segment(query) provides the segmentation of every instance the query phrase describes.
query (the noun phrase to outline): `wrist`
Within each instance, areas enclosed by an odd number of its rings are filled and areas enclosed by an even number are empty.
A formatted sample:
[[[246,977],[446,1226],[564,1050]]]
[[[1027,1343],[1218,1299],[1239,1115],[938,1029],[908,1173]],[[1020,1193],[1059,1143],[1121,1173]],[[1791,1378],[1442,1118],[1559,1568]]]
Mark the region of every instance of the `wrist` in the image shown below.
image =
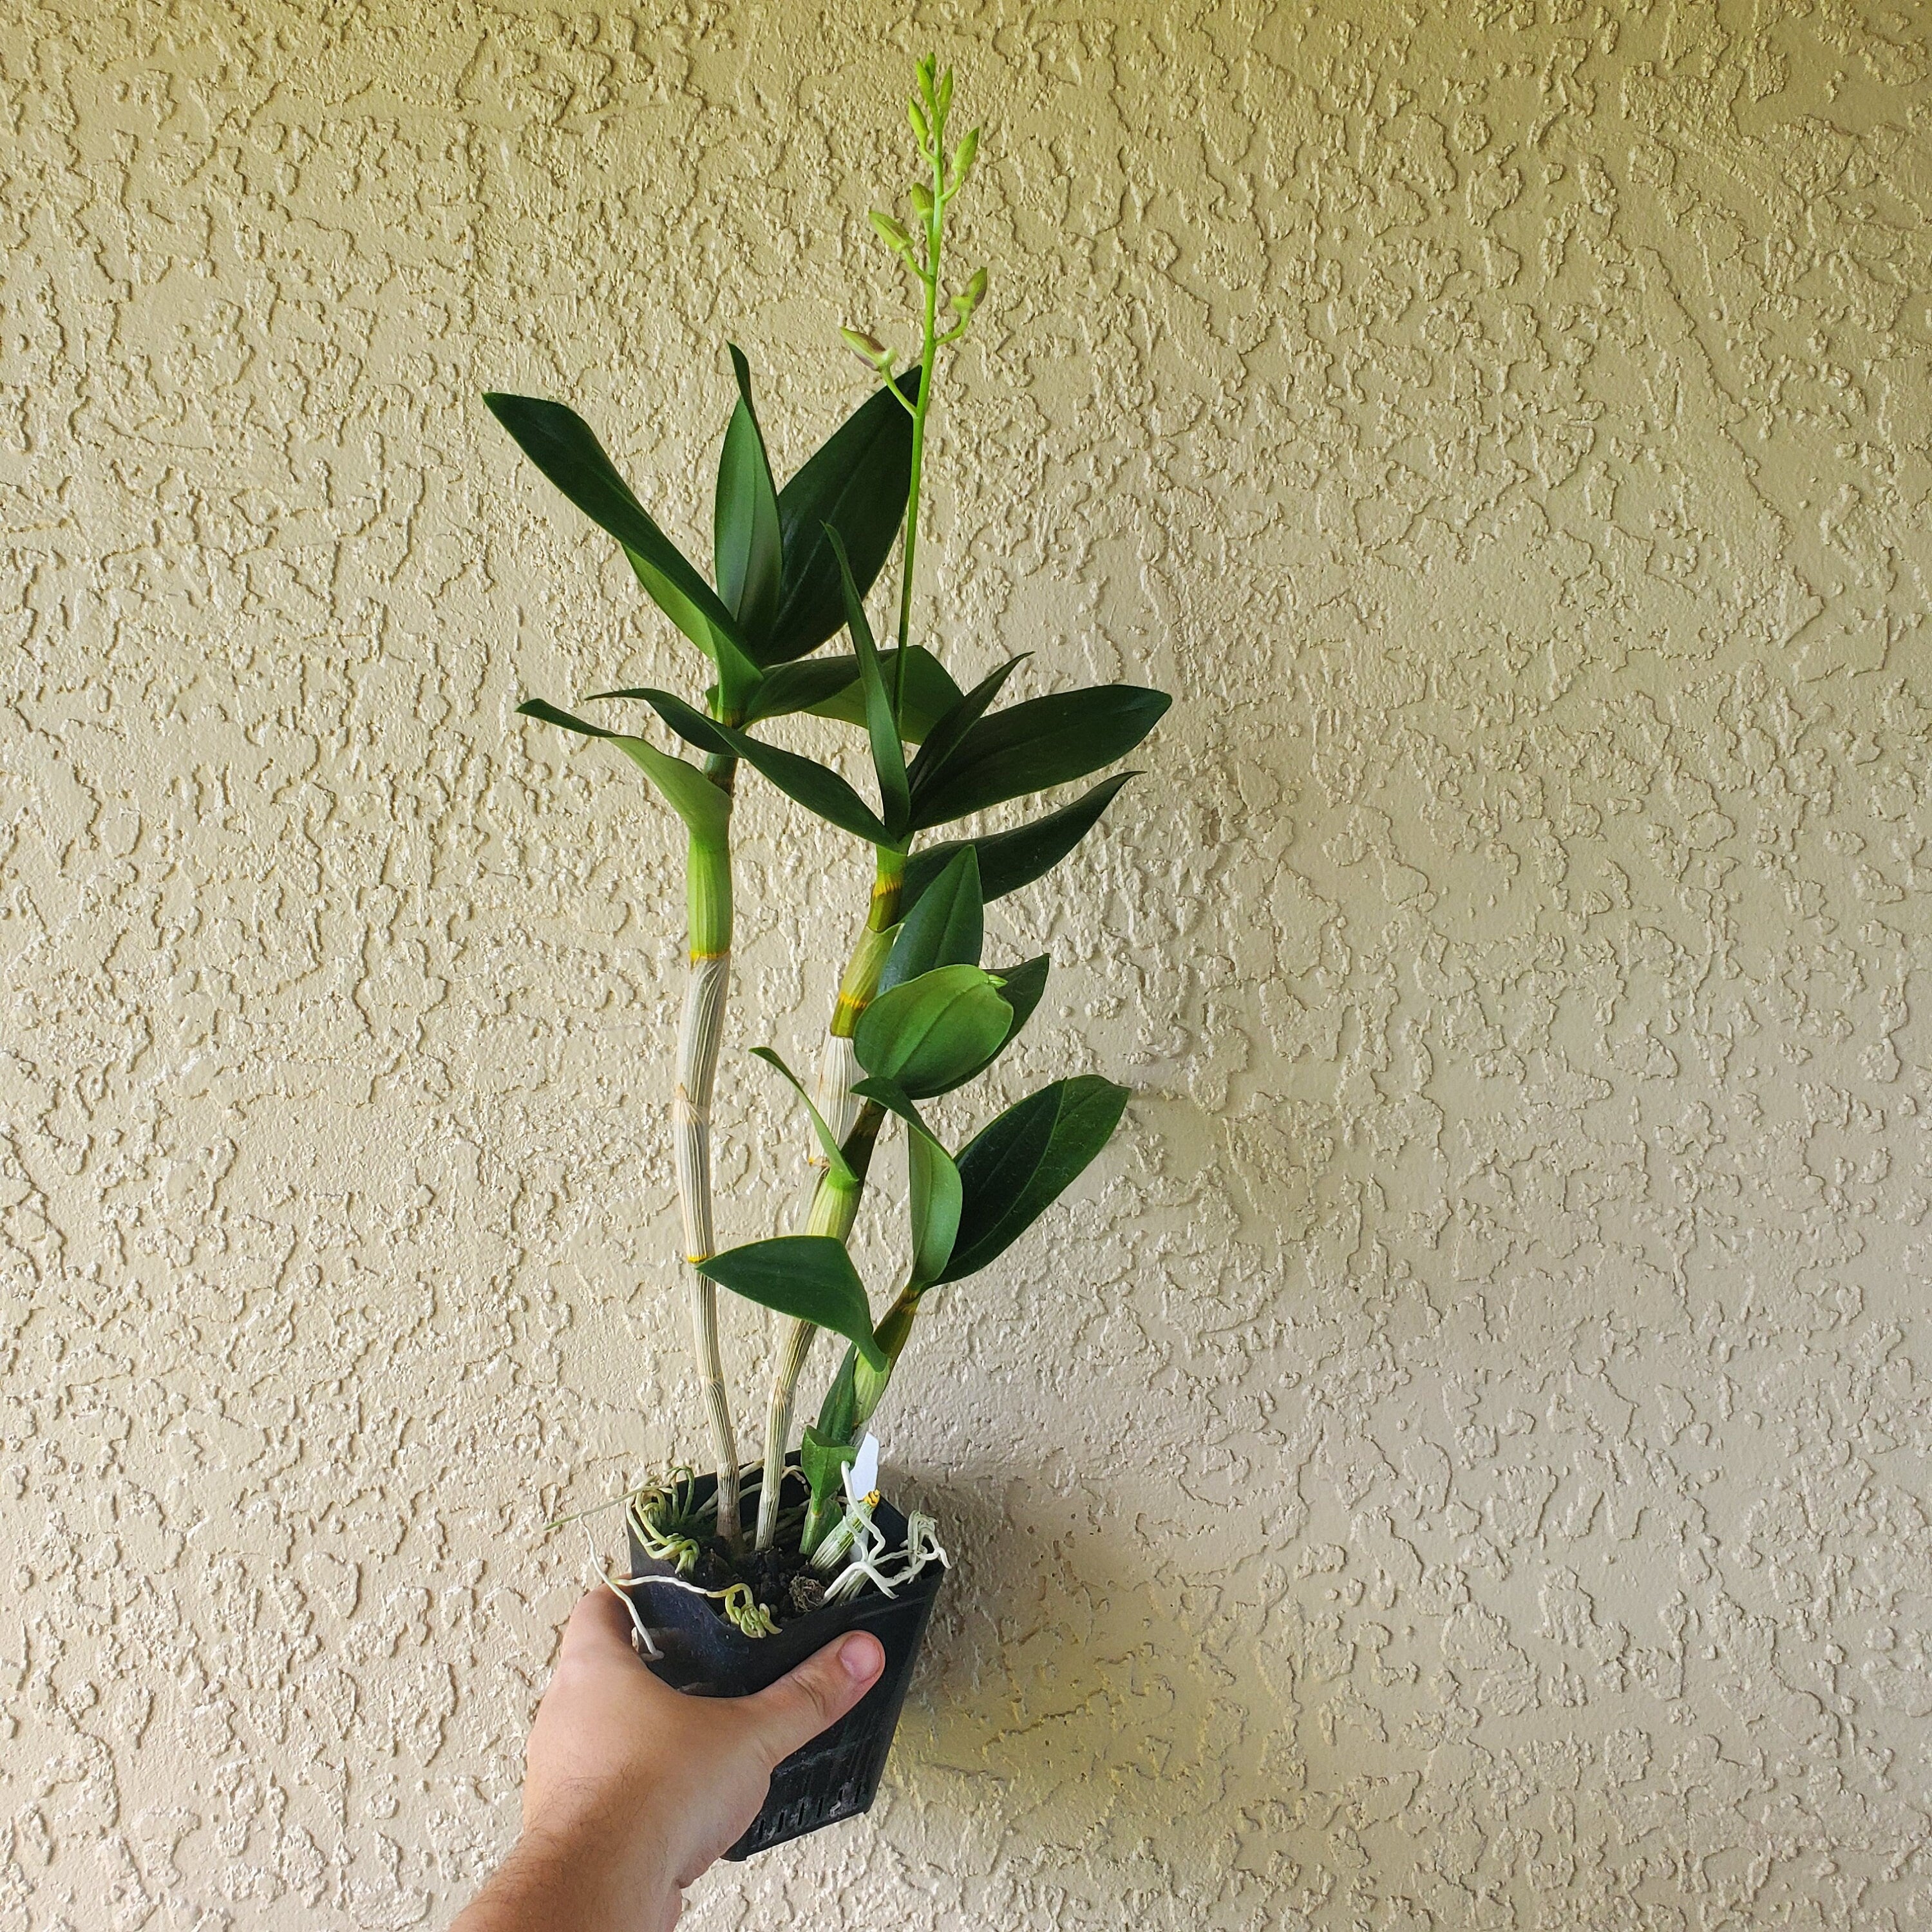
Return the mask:
[[[619,1819],[587,1812],[562,1819],[542,1817],[527,1822],[496,1877],[514,1916],[505,1922],[520,1932],[574,1932],[578,1926],[593,1923],[610,1932],[668,1932],[681,1910],[681,1894],[670,1859],[654,1832],[634,1812]],[[487,1921],[478,1932],[495,1932],[494,1922]]]

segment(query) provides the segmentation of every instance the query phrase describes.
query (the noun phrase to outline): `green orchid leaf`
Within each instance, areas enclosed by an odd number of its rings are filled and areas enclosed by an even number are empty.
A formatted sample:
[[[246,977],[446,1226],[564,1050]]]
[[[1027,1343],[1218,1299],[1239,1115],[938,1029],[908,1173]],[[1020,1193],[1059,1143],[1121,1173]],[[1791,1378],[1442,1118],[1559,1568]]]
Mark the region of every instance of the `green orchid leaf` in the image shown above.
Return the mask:
[[[601,698],[640,700],[650,704],[680,736],[700,749],[713,755],[734,757],[739,755],[730,741],[730,728],[673,694],[653,687],[634,687],[597,694]]]
[[[988,903],[1041,878],[1071,852],[1097,820],[1121,788],[1138,773],[1131,771],[1109,776],[1074,802],[1038,820],[1003,832],[970,840],[947,842],[914,852],[908,861],[902,892],[902,907],[909,909],[905,916],[959,851],[970,844],[978,856],[983,898]]]
[[[698,1264],[700,1273],[746,1299],[842,1335],[876,1369],[887,1366],[874,1337],[869,1305],[864,1287],[842,1243],[829,1235],[806,1234],[773,1238],[726,1250]]]
[[[806,1106],[815,1135],[825,1155],[830,1171],[842,1185],[855,1190],[861,1185],[860,1179],[850,1165],[840,1146],[800,1079],[774,1050],[761,1047],[752,1049],[752,1054],[775,1067],[794,1088]]]
[[[622,742],[626,735],[611,730],[580,718],[542,699],[531,699],[518,705],[515,715],[530,717],[589,737]]]
[[[843,542],[836,530],[828,527],[825,533],[839,568],[848,625],[860,670],[874,771],[880,791],[883,818],[896,842],[904,841],[910,811],[908,773],[890,694],[882,678],[878,650],[851,572]]]
[[[983,715],[1013,671],[1031,654],[1024,652],[1010,659],[984,678],[936,722],[914,765],[911,776],[915,784],[921,785],[951,754],[962,737]]]
[[[836,1497],[842,1490],[844,1473],[857,1455],[857,1446],[852,1441],[829,1441],[814,1426],[808,1425],[804,1429],[799,1465],[814,1499],[822,1505]]]
[[[1013,967],[998,968],[995,976],[1001,980],[1000,993],[1015,1014],[1012,1028],[1003,1047],[1010,1046],[1034,1013],[1042,997],[1049,974],[1051,962],[1049,955],[1042,954]]]
[[[995,1053],[1010,1030],[1013,1014],[990,976],[974,964],[954,964],[931,970],[874,998],[859,1019],[854,1036],[855,1054],[867,1073],[894,1080],[914,1099],[945,1089]]]
[[[900,722],[902,737],[908,742],[920,743],[959,700],[959,689],[937,658],[922,646],[910,646],[906,664]],[[817,715],[864,727],[867,721],[856,658],[844,656],[812,660],[813,663],[843,667],[845,679],[827,697],[802,707]],[[898,651],[890,649],[879,654],[881,675],[890,688],[898,677]]]
[[[577,718],[539,699],[520,704],[518,712],[590,737],[611,741],[640,768],[696,837],[708,843],[722,844],[728,834],[730,798],[698,769],[633,736],[609,730]]]
[[[882,993],[938,967],[958,964],[979,964],[983,944],[983,908],[976,855],[970,846],[961,850],[902,922],[879,978],[878,992]]]
[[[939,1279],[950,1257],[957,1234],[962,1204],[962,1183],[955,1162],[925,1124],[903,1089],[890,1079],[874,1077],[856,1083],[852,1090],[860,1096],[876,1100],[906,1123],[909,1216],[913,1253],[908,1287],[916,1295]]]
[[[962,1207],[962,1184],[955,1162],[932,1136],[912,1132],[907,1137],[910,1212],[913,1252],[908,1282],[914,1292],[920,1292],[938,1280],[948,1263],[955,1245]]]
[[[714,654],[719,672],[718,683],[707,690],[706,700],[726,716],[741,718],[754,703],[764,676],[760,669],[727,635],[713,632]]]
[[[959,1077],[927,1096],[933,1098],[965,1085],[982,1073],[1010,1047],[1038,1005],[1045,989],[1050,962],[1044,954],[1010,969],[1002,969],[995,976],[1001,980],[1000,994],[1014,1012],[1013,1022],[1006,1037],[987,1058],[962,1073]]]
[[[826,1444],[852,1444],[858,1430],[857,1404],[855,1384],[857,1357],[856,1348],[848,1346],[823,1400],[815,1434]]]
[[[847,655],[820,656],[775,666],[764,676],[752,705],[742,721],[747,724],[767,718],[816,710],[822,704],[838,702],[848,692],[857,692],[859,673],[856,658]],[[863,723],[862,713],[850,722]]]
[[[616,700],[639,700],[648,701],[654,694],[655,687],[629,687],[600,691],[586,694],[586,701]],[[760,674],[746,658],[739,661],[749,675],[750,684],[746,688],[753,698],[760,697],[769,674]],[[706,687],[704,694],[707,710],[703,715],[716,718],[721,687],[715,684]]]
[[[1118,1126],[1129,1090],[1097,1076],[1083,1076],[1048,1085],[1000,1115],[962,1150],[956,1160],[963,1188],[962,1216],[952,1253],[939,1280],[951,1282],[977,1272],[1006,1250],[1073,1181],[1100,1153]]]
[[[644,587],[681,632],[709,655],[717,656],[715,634],[748,656],[746,640],[732,614],[645,510],[615,468],[586,423],[567,406],[554,401],[489,392],[483,400],[532,462],[572,502],[621,544]]]
[[[913,424],[906,408],[888,389],[881,387],[856,410],[779,492],[778,506],[784,573],[778,607],[766,637],[761,662],[772,664],[806,656],[837,632],[845,620],[838,567],[823,532],[826,524],[839,531],[847,547],[852,574],[862,593],[870,590],[888,556],[904,512],[909,487]],[[896,379],[907,400],[915,399],[920,371],[914,368]]]
[[[680,631],[702,651],[716,659],[718,632],[708,620],[703,606],[684,593],[677,580],[635,549],[625,544],[624,554],[640,586]]]
[[[714,509],[715,575],[719,596],[751,640],[764,638],[777,611],[781,590],[782,562],[777,495],[752,400],[747,360],[736,345],[728,345],[740,395],[727,430],[718,471]]]
[[[742,723],[803,712],[861,726],[868,724],[858,661],[854,656],[842,654],[816,656],[774,667],[764,674]],[[906,704],[902,718],[902,737],[908,742],[917,743],[936,720],[958,701],[958,689],[936,659],[921,646],[913,646],[908,664]],[[898,652],[890,649],[878,654],[881,676],[890,688],[895,675]]]
[[[914,825],[922,828],[950,821],[1009,800],[1078,778],[1123,756],[1144,739],[1172,703],[1166,694],[1133,686],[1106,686],[1030,700],[979,719],[963,732],[944,759],[929,766],[923,752],[913,796]]]
[[[920,1132],[930,1134],[911,1099],[896,1080],[884,1076],[868,1076],[854,1082],[850,1091],[860,1098],[874,1100]]]
[[[688,742],[715,754],[735,756],[752,765],[778,789],[831,824],[876,844],[892,843],[887,829],[842,777],[814,761],[752,738],[747,734],[711,719],[672,694],[647,687],[628,694],[650,703],[671,729]]]

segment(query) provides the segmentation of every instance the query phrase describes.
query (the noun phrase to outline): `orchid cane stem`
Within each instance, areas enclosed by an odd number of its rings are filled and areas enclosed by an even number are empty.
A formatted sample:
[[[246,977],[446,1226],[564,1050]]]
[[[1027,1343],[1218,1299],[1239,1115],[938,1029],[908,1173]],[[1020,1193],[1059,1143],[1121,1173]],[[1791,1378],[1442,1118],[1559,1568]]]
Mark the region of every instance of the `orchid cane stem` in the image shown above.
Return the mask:
[[[701,842],[694,836],[687,856],[690,964],[680,1036],[673,1118],[675,1166],[682,1221],[696,1364],[707,1411],[716,1462],[716,1533],[729,1546],[736,1547],[740,1535],[739,1466],[718,1334],[716,1286],[697,1267],[715,1252],[710,1138],[710,1114],[730,975],[732,908],[729,844]],[[733,772],[722,760],[710,776],[728,790]]]
[[[851,1042],[859,1018],[874,994],[897,921],[904,874],[904,854],[880,848],[866,926],[843,978],[821,1064],[816,1105],[841,1143],[860,1142],[859,1149],[847,1145],[847,1160],[862,1179],[865,1167],[855,1150],[868,1160],[883,1117],[875,1102],[855,1108],[850,1090],[857,1068]],[[796,1318],[789,1324],[774,1370],[769,1399],[756,1547],[766,1549],[775,1540],[784,1468],[797,1388],[818,1330],[814,1324]],[[814,1182],[806,1232],[848,1240],[858,1204],[858,1192],[841,1187],[822,1158],[814,1162]]]
[[[797,1385],[818,1329],[810,1322],[795,1318],[788,1325],[771,1385],[765,1441],[765,1462],[760,1501],[757,1548],[766,1549],[775,1541],[783,1476]],[[847,1241],[850,1237],[872,1152],[884,1118],[884,1109],[869,1101],[861,1107],[841,1150],[859,1184],[848,1187],[827,1169],[822,1172],[814,1188],[806,1232]]]

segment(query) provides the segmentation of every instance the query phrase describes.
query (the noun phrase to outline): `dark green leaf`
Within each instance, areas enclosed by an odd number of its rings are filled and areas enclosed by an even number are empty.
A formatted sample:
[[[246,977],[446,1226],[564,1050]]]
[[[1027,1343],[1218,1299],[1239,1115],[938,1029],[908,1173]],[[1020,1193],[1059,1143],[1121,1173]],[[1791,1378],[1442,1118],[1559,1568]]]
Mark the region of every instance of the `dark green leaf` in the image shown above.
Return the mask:
[[[806,656],[834,634],[844,620],[837,566],[823,535],[826,524],[838,530],[847,547],[852,574],[862,593],[870,590],[887,556],[904,511],[909,485],[912,424],[905,407],[884,388],[860,406],[781,491],[778,500],[784,573],[778,606],[760,660],[772,664]],[[908,400],[916,397],[920,373],[916,368],[897,378]]]
[[[1130,686],[1103,686],[1030,700],[982,718],[967,729],[943,762],[928,766],[921,753],[922,772],[914,792],[914,824],[921,828],[952,820],[1010,799],[1078,778],[1122,757],[1143,740],[1172,702],[1162,692]]]
[[[934,1137],[917,1129],[909,1129],[906,1141],[912,1256],[908,1286],[918,1293],[938,1280],[950,1260],[956,1241],[962,1207],[962,1183],[955,1162]]]
[[[874,1100],[899,1117],[908,1127],[908,1203],[913,1256],[908,1288],[915,1295],[938,1280],[950,1258],[956,1237],[962,1207],[962,1182],[954,1160],[928,1129],[904,1090],[891,1079],[874,1077],[855,1083],[853,1091],[861,1097]]]
[[[587,700],[638,700],[649,701],[653,693],[654,687],[619,688],[587,694]],[[742,688],[742,698],[760,698],[767,677],[742,658],[739,659],[750,680]],[[704,694],[708,716],[716,716],[719,686],[715,684],[707,687]],[[728,644],[724,648],[732,655],[736,655]]]
[[[856,1386],[856,1351],[848,1345],[822,1402],[815,1432],[825,1444],[850,1443],[858,1429]]]
[[[602,694],[610,698],[641,700],[649,704],[679,735],[700,749],[716,755],[733,757],[739,755],[730,739],[739,735],[675,695],[653,687],[637,687]]]
[[[583,720],[539,698],[526,700],[516,708],[516,715],[527,716],[590,737],[620,741],[626,735]]]
[[[1040,878],[1073,850],[1128,781],[1138,774],[1131,771],[1112,776],[1071,804],[1046,817],[1001,833],[984,836],[974,840],[946,842],[914,853],[908,861],[902,896],[902,907],[914,908],[955,856],[968,844],[977,852],[984,899],[988,903]]]
[[[814,1499],[826,1499],[836,1496],[842,1488],[844,1471],[856,1457],[857,1446],[849,1441],[828,1442],[818,1429],[809,1425],[804,1429],[800,1453],[800,1469]]]
[[[842,656],[820,656],[776,666],[765,674],[743,722],[747,723],[812,710],[824,703],[837,701],[843,693],[857,691],[858,668],[855,658]],[[863,722],[862,715],[852,722]]]
[[[1014,670],[1031,654],[1022,652],[1001,664],[962,696],[946,714],[936,722],[913,766],[911,778],[921,784],[950,754],[964,733],[983,715]]]
[[[978,1077],[1010,1048],[1037,1006],[1046,986],[1050,962],[1044,954],[1010,969],[1002,969],[994,976],[1002,981],[999,991],[1015,1016],[1009,1033],[994,1052],[944,1087],[934,1090],[930,1097],[955,1090]]]
[[[941,1090],[985,1061],[998,1048],[1010,1030],[1013,1015],[988,976],[975,966],[957,964],[928,972],[873,999],[859,1019],[854,1040],[856,1057],[866,1072],[896,1081],[913,1099]]]
[[[787,794],[832,824],[877,844],[891,842],[886,828],[848,784],[837,774],[808,759],[752,738],[748,734],[710,718],[674,694],[649,687],[628,694],[647,700],[675,732],[690,742],[716,754],[741,758]]]
[[[864,727],[868,723],[857,658],[849,654],[822,655],[774,667],[765,673],[742,721],[745,724],[802,711]],[[922,647],[913,646],[908,659],[906,706],[902,718],[902,735],[906,742],[917,743],[936,718],[957,702],[958,690],[938,661]],[[880,653],[880,674],[889,686],[892,680],[898,653],[895,650]]]
[[[713,630],[745,652],[746,642],[731,614],[644,509],[614,466],[586,423],[563,404],[490,392],[483,400],[539,470],[575,505],[622,544],[643,586],[682,632],[708,654],[716,656]]]
[[[1024,1232],[1101,1151],[1118,1124],[1129,1090],[1097,1076],[1082,1076],[1044,1088],[998,1117],[961,1151],[957,1160],[964,1198],[955,1250],[940,1280],[954,1281],[984,1268]]]
[[[717,654],[717,638],[722,634],[708,621],[701,607],[684,594],[675,580],[638,550],[625,545],[624,553],[640,586],[680,632],[715,660]]]
[[[727,836],[730,804],[729,796],[696,768],[634,736],[605,730],[575,717],[541,700],[531,700],[517,707],[519,713],[592,737],[613,742],[640,768],[699,839],[721,843]]]
[[[885,1369],[886,1361],[874,1340],[869,1306],[864,1287],[842,1244],[830,1235],[806,1234],[774,1238],[729,1250],[699,1264],[699,1272],[748,1300],[842,1335],[876,1369]]]
[[[736,345],[728,345],[740,398],[728,425],[718,471],[714,509],[715,573],[719,597],[736,615],[747,638],[757,640],[766,634],[778,605],[782,565],[777,498],[764,443],[752,403],[749,373],[745,357]]]
[[[1014,1012],[1013,1026],[1004,1045],[1010,1046],[1035,1011],[1044,992],[1050,969],[1050,957],[1042,953],[1014,967],[997,969],[996,976],[1003,980],[1000,992]]]
[[[922,647],[914,646],[908,655],[900,722],[902,736],[908,742],[920,742],[961,698],[958,687],[936,658]],[[808,710],[818,715],[862,726],[867,722],[856,658],[842,656],[811,659],[812,664],[843,668],[844,680],[825,698],[795,708]],[[899,652],[891,649],[880,654],[880,673],[890,687],[896,682]]]
[[[880,974],[877,992],[882,993],[938,967],[961,963],[978,965],[983,944],[983,909],[976,856],[970,846],[962,848],[903,921]]]
[[[910,812],[908,774],[892,700],[880,674],[878,653],[841,537],[829,527],[826,533],[839,568],[848,625],[860,670],[874,766],[881,800],[881,816],[896,841],[904,839]]]

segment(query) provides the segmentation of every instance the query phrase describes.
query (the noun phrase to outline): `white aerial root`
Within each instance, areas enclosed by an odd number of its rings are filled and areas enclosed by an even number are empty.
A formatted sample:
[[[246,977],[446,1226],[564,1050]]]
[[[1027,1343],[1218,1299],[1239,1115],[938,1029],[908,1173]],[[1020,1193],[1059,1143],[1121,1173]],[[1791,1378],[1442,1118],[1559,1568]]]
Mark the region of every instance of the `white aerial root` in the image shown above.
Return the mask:
[[[606,1568],[587,1526],[585,1532],[592,1564],[600,1582],[611,1591],[624,1606],[632,1622],[636,1645],[646,1658],[655,1660],[662,1656],[626,1588],[634,1580],[628,1577],[614,1579]]]
[[[629,1613],[636,1634],[650,1657],[657,1658],[660,1654],[628,1592],[640,1587],[657,1585],[674,1588],[720,1603],[725,1616],[746,1635],[755,1637],[775,1634],[777,1627],[767,1610],[758,1603],[747,1584],[735,1582],[722,1589],[710,1589],[674,1575],[628,1575],[614,1577],[604,1570],[593,1541],[591,1545],[592,1557],[603,1583],[620,1597]]]
[[[681,1516],[669,1528],[658,1521],[658,1511],[668,1505],[675,1509],[677,1490],[695,1480],[689,1468],[681,1466],[671,1471],[663,1482],[646,1486],[627,1498],[626,1522],[646,1555],[670,1566],[674,1574],[606,1578],[619,1592],[640,1586],[668,1585],[719,1603],[724,1616],[746,1635],[755,1637],[773,1634],[777,1628],[769,1612],[758,1603],[748,1586],[741,1582],[712,1590],[684,1580],[701,1554],[700,1544],[680,1528]],[[642,1628],[632,1605],[633,1622]]]
[[[674,1576],[626,1576],[616,1581],[625,1588],[651,1585],[664,1585],[720,1603],[725,1617],[745,1635],[755,1638],[775,1634],[778,1627],[768,1612],[754,1597],[748,1585],[736,1582],[722,1589],[711,1590]]]
[[[826,1603],[845,1600],[857,1594],[868,1579],[887,1598],[895,1598],[898,1588],[914,1580],[931,1561],[950,1569],[950,1557],[937,1539],[935,1520],[916,1512],[908,1516],[904,1568],[889,1574],[878,1566],[886,1556],[886,1540],[872,1521],[872,1511],[878,1499],[875,1491],[853,1505],[814,1557],[814,1566],[830,1569],[831,1564],[823,1560],[826,1549],[838,1543],[832,1561],[848,1548],[852,1552],[850,1561],[826,1588]]]
[[[688,1468],[681,1468],[625,1498],[627,1524],[647,1555],[671,1567],[671,1574],[613,1576],[604,1568],[587,1525],[584,1533],[599,1580],[624,1601],[640,1646],[650,1658],[661,1655],[628,1592],[652,1584],[671,1587],[718,1603],[722,1615],[745,1635],[754,1638],[775,1634],[779,1626],[742,1581],[715,1590],[686,1580],[700,1553],[700,1546],[675,1524],[668,1528],[656,1519],[665,1504],[675,1505],[677,1487],[693,1480]],[[824,1602],[850,1600],[870,1580],[890,1599],[933,1561],[950,1568],[950,1556],[938,1540],[934,1519],[916,1511],[909,1516],[902,1567],[891,1570],[886,1539],[872,1520],[880,1495],[875,1489],[848,1500],[848,1510],[814,1554],[813,1565],[827,1574],[850,1552],[850,1559],[826,1586]],[[873,1450],[871,1468],[876,1472],[876,1449]]]
[[[694,1565],[702,1550],[698,1541],[684,1530],[685,1514],[676,1508],[677,1492],[694,1483],[695,1473],[688,1464],[672,1465],[661,1479],[647,1481],[621,1499],[626,1505],[626,1523],[631,1534],[653,1559],[670,1564],[680,1576],[688,1573]],[[673,1521],[668,1528],[659,1520],[659,1512],[668,1506],[673,1511]]]

